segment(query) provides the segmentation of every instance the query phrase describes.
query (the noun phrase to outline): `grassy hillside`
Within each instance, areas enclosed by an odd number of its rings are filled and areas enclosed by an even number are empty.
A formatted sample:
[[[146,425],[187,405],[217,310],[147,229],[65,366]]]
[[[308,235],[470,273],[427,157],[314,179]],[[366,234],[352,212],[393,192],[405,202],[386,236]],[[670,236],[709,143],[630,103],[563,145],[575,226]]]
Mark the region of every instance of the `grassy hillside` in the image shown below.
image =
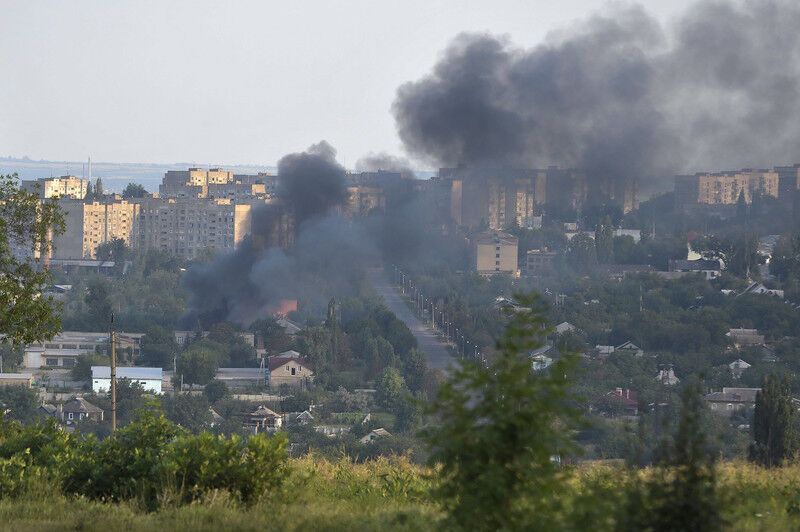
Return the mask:
[[[443,515],[428,498],[429,472],[400,459],[383,459],[362,464],[338,463],[312,458],[304,458],[290,461],[291,476],[281,493],[246,508],[219,491],[192,505],[179,506],[166,500],[159,511],[147,513],[132,503],[106,504],[64,497],[45,484],[34,484],[21,496],[0,501],[0,526],[6,530],[156,530],[188,529],[197,530],[427,530],[437,528]],[[800,525],[800,465],[768,471],[744,463],[728,463],[719,468],[720,483],[725,501],[725,516],[730,530],[796,530]],[[563,501],[564,522],[573,529],[614,530],[618,525],[617,516],[626,503],[624,487],[632,477],[620,467],[592,464],[569,471],[573,488],[570,501]]]

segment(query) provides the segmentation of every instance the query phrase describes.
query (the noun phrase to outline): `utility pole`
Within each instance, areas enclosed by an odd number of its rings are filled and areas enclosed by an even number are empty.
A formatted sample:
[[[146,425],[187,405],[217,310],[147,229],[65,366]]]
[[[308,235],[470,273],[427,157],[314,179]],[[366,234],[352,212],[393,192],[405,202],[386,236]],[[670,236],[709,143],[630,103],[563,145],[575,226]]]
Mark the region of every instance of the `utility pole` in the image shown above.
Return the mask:
[[[110,384],[112,407],[112,432],[116,431],[117,421],[117,411],[116,366],[115,334],[113,321],[115,320],[112,312],[111,317],[110,339],[111,353],[111,363],[110,372],[111,380]]]

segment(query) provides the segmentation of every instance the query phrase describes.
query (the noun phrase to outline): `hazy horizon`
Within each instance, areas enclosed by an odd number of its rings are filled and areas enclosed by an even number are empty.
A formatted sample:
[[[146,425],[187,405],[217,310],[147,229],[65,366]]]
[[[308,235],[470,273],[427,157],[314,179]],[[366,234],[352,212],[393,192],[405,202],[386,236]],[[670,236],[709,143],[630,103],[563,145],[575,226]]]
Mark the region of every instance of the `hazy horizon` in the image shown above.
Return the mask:
[[[535,46],[548,35],[615,3],[597,0],[572,0],[558,4],[507,0],[499,3],[403,2],[374,4],[366,1],[303,6],[241,1],[233,5],[204,2],[145,2],[129,4],[92,1],[79,4],[5,2],[0,10],[0,62],[7,81],[0,86],[0,155],[37,160],[78,162],[87,158],[110,163],[174,164],[274,166],[282,156],[324,139],[337,148],[340,162],[348,168],[373,151],[404,155],[390,110],[398,87],[427,73],[454,36],[465,31],[505,35],[518,46]],[[641,2],[653,16],[665,21],[681,11],[690,2]]]

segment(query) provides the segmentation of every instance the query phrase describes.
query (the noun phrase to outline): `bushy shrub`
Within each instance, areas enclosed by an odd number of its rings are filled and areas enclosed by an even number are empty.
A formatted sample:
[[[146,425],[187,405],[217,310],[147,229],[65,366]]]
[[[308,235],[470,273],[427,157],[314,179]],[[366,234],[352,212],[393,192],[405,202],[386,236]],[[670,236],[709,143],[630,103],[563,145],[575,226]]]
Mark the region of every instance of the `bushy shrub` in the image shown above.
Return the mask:
[[[235,435],[228,437],[202,433],[196,436],[188,435],[179,437],[169,444],[165,452],[163,467],[164,474],[174,484],[183,502],[191,502],[214,490],[226,490],[243,502],[250,502],[280,486],[285,477],[286,451],[287,438],[281,434],[271,437],[262,434],[253,436],[246,441]]]

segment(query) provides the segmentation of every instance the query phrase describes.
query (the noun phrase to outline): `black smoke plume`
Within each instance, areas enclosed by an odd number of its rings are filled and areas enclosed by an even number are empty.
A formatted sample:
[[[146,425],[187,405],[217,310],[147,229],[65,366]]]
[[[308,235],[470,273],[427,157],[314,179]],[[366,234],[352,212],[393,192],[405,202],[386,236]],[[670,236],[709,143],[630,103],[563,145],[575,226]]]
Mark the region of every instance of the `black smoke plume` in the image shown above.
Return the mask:
[[[199,320],[203,326],[228,319],[246,326],[254,320],[265,316],[280,299],[300,299],[321,305],[327,303],[323,294],[344,290],[357,281],[354,277],[358,271],[352,264],[370,264],[372,252],[368,241],[359,230],[331,212],[346,200],[345,170],[335,161],[335,151],[324,141],[301,153],[286,155],[278,164],[280,203],[259,205],[251,211],[251,232],[235,251],[217,256],[210,263],[193,265],[184,276],[184,286],[188,291],[190,312],[183,320],[186,326],[194,326]],[[297,232],[294,244],[289,252],[275,246],[278,223],[284,208],[294,213]]]
[[[393,108],[399,134],[409,154],[428,163],[445,166],[502,165],[544,167],[551,164],[584,168],[589,175],[661,177],[684,171],[769,165],[795,160],[798,147],[800,107],[800,3],[779,0],[760,0],[743,2],[698,2],[673,24],[665,28],[638,6],[621,7],[549,36],[543,44],[530,49],[516,48],[507,38],[484,34],[463,34],[456,37],[429,75],[400,87]]]

